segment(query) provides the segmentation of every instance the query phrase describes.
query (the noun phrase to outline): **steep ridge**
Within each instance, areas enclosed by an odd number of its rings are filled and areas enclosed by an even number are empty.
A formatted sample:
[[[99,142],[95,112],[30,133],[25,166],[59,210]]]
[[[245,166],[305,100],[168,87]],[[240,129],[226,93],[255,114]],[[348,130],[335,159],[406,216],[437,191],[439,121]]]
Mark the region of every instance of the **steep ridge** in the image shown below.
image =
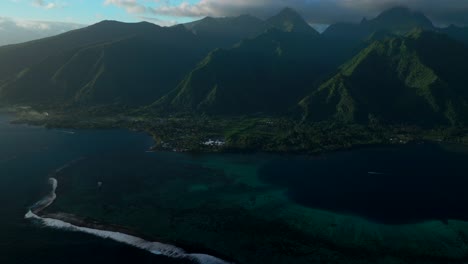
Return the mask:
[[[248,15],[242,15],[237,17],[227,17],[219,18],[207,17],[194,22],[184,24],[184,26],[198,36],[213,44],[215,46],[219,48],[228,48],[243,39],[254,37],[263,32],[266,26],[264,21],[258,18]]]
[[[419,12],[415,12],[407,8],[401,7],[397,7],[390,9],[383,12],[375,18],[370,20],[364,19],[359,24],[347,23],[340,23],[334,24],[327,28],[323,33],[324,37],[339,39],[337,38],[341,38],[356,41],[362,40],[374,33],[380,31],[388,31],[397,34],[405,34],[416,28],[420,28],[426,30],[434,30],[436,29],[430,20],[423,14]]]
[[[435,28],[430,20],[420,12],[416,12],[404,7],[397,7],[386,10],[376,17],[370,20],[364,18],[359,24],[349,23],[338,23],[330,25],[322,34],[322,37],[326,39],[330,44],[331,48],[349,59],[368,45],[369,39],[383,38],[387,35],[403,35],[417,28],[428,30],[435,30]]]
[[[176,89],[154,104],[153,108],[164,111],[179,111],[183,112],[194,111],[219,115],[253,114],[258,113],[274,114],[285,113],[305,93],[313,88],[321,77],[332,71],[341,59],[326,53],[328,44],[321,41],[319,34],[296,12],[289,8],[285,8],[277,15],[269,19],[265,23],[266,31],[254,38],[245,40],[231,49],[223,50],[219,49],[211,53],[180,83]]]
[[[284,113],[305,93],[311,89],[320,77],[333,69],[335,65],[325,63],[327,55],[323,52],[326,47],[317,36],[285,32],[276,29],[272,29],[254,39],[246,40],[234,48],[227,50],[217,50],[209,54],[179,85],[176,89],[153,105],[154,108],[173,111],[195,111],[219,115],[228,114],[228,115],[262,113],[273,114]]]
[[[300,102],[306,119],[316,121],[332,119],[349,122],[367,123],[371,121],[378,121],[394,123],[407,123],[425,125],[450,124],[466,124],[468,117],[468,90],[465,85],[468,79],[465,73],[468,56],[468,49],[462,44],[449,38],[445,35],[423,30],[416,30],[403,37],[398,37],[374,42],[350,61],[342,66],[338,74],[326,82],[315,92]]]
[[[15,45],[6,46],[0,48],[0,80],[4,80],[20,72],[30,66],[36,64],[50,56],[58,54],[65,51],[85,46],[100,43],[112,41],[125,38],[135,34],[151,33],[160,31],[161,27],[146,22],[136,23],[123,23],[115,21],[103,21],[94,25],[84,28],[67,32],[56,36],[33,41]]]
[[[314,29],[294,10],[290,8],[285,8],[278,14],[270,18],[266,22],[268,27],[276,28],[282,31],[287,32],[299,33],[304,34],[319,35],[319,33]]]
[[[13,53],[18,57],[21,50],[41,52],[42,46],[52,45],[66,45],[68,49],[62,48],[55,52],[46,52],[47,57],[42,56],[33,62],[28,62],[21,71],[12,77],[6,79],[0,89],[0,98],[9,103],[62,104],[69,103],[102,104],[119,103],[133,105],[140,105],[150,103],[172,89],[183,76],[212,48],[183,27],[163,28],[148,23],[136,24],[129,24],[113,22],[105,22],[90,27],[86,30],[94,33],[85,37],[81,31],[74,32],[51,39],[40,40],[38,44],[32,43],[26,43],[24,48],[20,46],[13,46],[19,50]],[[86,42],[70,44],[65,43],[70,39],[74,40],[79,37],[93,39],[94,34],[100,32],[105,35],[108,29],[124,32],[120,34],[112,34],[105,38],[101,36],[99,43]]]

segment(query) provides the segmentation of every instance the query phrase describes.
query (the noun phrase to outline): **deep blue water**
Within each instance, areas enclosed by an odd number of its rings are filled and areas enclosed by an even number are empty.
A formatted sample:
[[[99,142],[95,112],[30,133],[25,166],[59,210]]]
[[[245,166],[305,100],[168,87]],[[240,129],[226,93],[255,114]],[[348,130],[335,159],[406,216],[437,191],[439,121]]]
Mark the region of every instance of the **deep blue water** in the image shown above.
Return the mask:
[[[120,152],[133,153],[139,153],[147,149],[152,143],[151,138],[145,135],[121,130],[93,131],[50,130],[45,128],[13,125],[8,124],[10,116],[0,114],[0,199],[1,203],[0,216],[0,263],[4,264],[17,263],[61,263],[89,263],[135,263],[135,259],[140,263],[181,263],[174,260],[153,255],[149,253],[107,240],[97,238],[84,234],[59,231],[39,227],[23,219],[28,207],[40,198],[49,188],[47,181],[49,173],[70,161],[84,156],[98,158],[102,156],[115,155]]]
[[[331,153],[317,157],[302,157],[278,158],[264,166],[260,172],[262,179],[288,188],[288,195],[293,201],[312,208],[318,208],[331,211],[362,216],[371,220],[387,224],[403,224],[419,222],[427,220],[440,220],[445,221],[453,219],[468,221],[468,211],[465,207],[468,203],[468,148],[460,146],[450,146],[427,142],[423,143],[375,148],[367,148]]]
[[[468,194],[465,190],[468,185],[468,152],[463,148],[459,151],[449,151],[439,145],[426,143],[401,146],[363,149],[331,153],[316,157],[265,155],[232,155],[232,160],[237,161],[261,162],[260,177],[266,182],[286,188],[290,201],[314,208],[356,215],[387,224],[401,224],[434,219],[446,220],[453,219],[468,220],[467,202]],[[154,157],[143,155],[153,142],[148,135],[121,130],[83,130],[73,131],[9,124],[9,115],[0,115],[0,202],[0,263],[182,263],[178,261],[160,257],[110,241],[83,234],[41,228],[23,219],[28,207],[50,190],[47,181],[51,172],[73,160],[87,158],[86,164],[95,164],[86,169],[92,171],[107,170],[113,167],[113,162],[119,163],[119,168],[111,175],[124,178],[133,173],[140,164],[152,164],[146,160]],[[155,167],[147,173],[172,174],[165,164],[176,166],[179,159],[191,159],[196,164],[198,159],[185,154],[159,153],[154,158]],[[131,186],[122,186],[122,191],[129,191]],[[144,163],[140,158],[145,157]]]

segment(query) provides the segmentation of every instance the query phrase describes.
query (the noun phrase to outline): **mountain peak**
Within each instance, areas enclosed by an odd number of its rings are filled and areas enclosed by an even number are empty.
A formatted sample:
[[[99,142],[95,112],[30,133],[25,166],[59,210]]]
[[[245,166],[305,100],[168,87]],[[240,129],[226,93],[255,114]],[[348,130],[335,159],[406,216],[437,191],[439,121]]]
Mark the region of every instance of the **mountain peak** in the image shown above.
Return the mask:
[[[300,17],[299,13],[297,11],[290,7],[286,7],[282,9],[278,14],[279,15],[291,15],[298,16]]]
[[[466,106],[467,93],[460,88],[467,78],[463,69],[468,51],[463,45],[442,34],[432,31],[420,29],[413,29],[406,37],[399,36],[379,41],[372,42],[368,47],[342,66],[339,73],[321,85],[310,97],[306,97],[300,104],[304,110],[305,116],[315,121],[321,121],[330,118],[335,118],[341,121],[349,122],[368,123],[370,115],[389,123],[411,123],[425,126],[463,124],[467,122],[466,114],[468,110]]]
[[[146,28],[150,29],[161,28],[161,26],[148,22],[144,21],[132,23],[123,22],[112,20],[104,20],[102,21],[97,23],[90,26],[88,27],[93,28],[102,28],[106,29],[113,30],[120,28],[130,28],[134,29],[141,28]]]
[[[286,32],[307,33],[320,34],[312,28],[303,18],[300,14],[290,7],[287,7],[283,9],[276,15],[267,20],[267,23],[274,27]]]
[[[371,21],[374,27],[379,28],[384,27],[388,29],[392,29],[404,31],[409,31],[416,27],[427,29],[433,29],[434,27],[432,23],[424,14],[420,12],[414,11],[406,7],[400,7],[402,6],[389,9],[381,13],[381,14]]]

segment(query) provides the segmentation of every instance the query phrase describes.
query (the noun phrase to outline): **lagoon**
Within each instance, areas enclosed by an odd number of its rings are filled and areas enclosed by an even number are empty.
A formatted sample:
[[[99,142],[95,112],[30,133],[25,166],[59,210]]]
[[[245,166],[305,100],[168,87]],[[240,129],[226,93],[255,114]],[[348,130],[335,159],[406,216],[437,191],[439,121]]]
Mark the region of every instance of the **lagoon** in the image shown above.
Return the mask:
[[[60,212],[98,221],[104,225],[121,227],[152,240],[178,246],[190,252],[210,254],[237,263],[371,263],[460,263],[468,258],[468,211],[464,207],[468,200],[467,187],[468,153],[465,147],[428,143],[358,149],[312,156],[261,154],[189,154],[165,152],[146,152],[154,142],[148,135],[122,130],[64,130],[8,124],[12,116],[1,115],[0,122],[0,198],[4,210],[0,222],[0,263],[7,263],[100,263],[104,262],[125,263],[183,263],[187,261],[158,256],[123,244],[81,233],[44,228],[23,218],[28,208],[48,192],[50,187],[47,183],[51,173],[74,160],[79,160],[58,173],[57,200],[44,213],[51,214]]]

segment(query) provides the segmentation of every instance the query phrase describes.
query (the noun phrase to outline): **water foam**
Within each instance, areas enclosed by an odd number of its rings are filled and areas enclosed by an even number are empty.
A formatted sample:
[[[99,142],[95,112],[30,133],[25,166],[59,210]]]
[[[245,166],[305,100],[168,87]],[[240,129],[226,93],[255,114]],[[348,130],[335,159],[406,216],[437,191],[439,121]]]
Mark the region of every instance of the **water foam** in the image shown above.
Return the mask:
[[[52,188],[51,192],[43,198],[37,202],[31,207],[31,211],[38,213],[51,205],[55,200],[57,196],[56,194],[56,190],[58,185],[58,181],[54,178],[50,178],[49,180],[49,184],[53,187]]]
[[[43,225],[51,228],[69,231],[86,233],[92,235],[106,239],[110,239],[122,243],[147,251],[153,254],[176,258],[181,258],[190,259],[200,264],[229,264],[225,261],[210,255],[202,254],[193,254],[187,253],[182,249],[175,246],[157,242],[151,242],[135,236],[123,233],[111,231],[88,228],[74,225],[61,220],[51,218],[41,217],[38,214],[53,203],[56,198],[56,190],[59,182],[54,178],[50,178],[48,182],[52,185],[52,189],[49,194],[39,201],[26,213],[25,218],[38,221]]]

